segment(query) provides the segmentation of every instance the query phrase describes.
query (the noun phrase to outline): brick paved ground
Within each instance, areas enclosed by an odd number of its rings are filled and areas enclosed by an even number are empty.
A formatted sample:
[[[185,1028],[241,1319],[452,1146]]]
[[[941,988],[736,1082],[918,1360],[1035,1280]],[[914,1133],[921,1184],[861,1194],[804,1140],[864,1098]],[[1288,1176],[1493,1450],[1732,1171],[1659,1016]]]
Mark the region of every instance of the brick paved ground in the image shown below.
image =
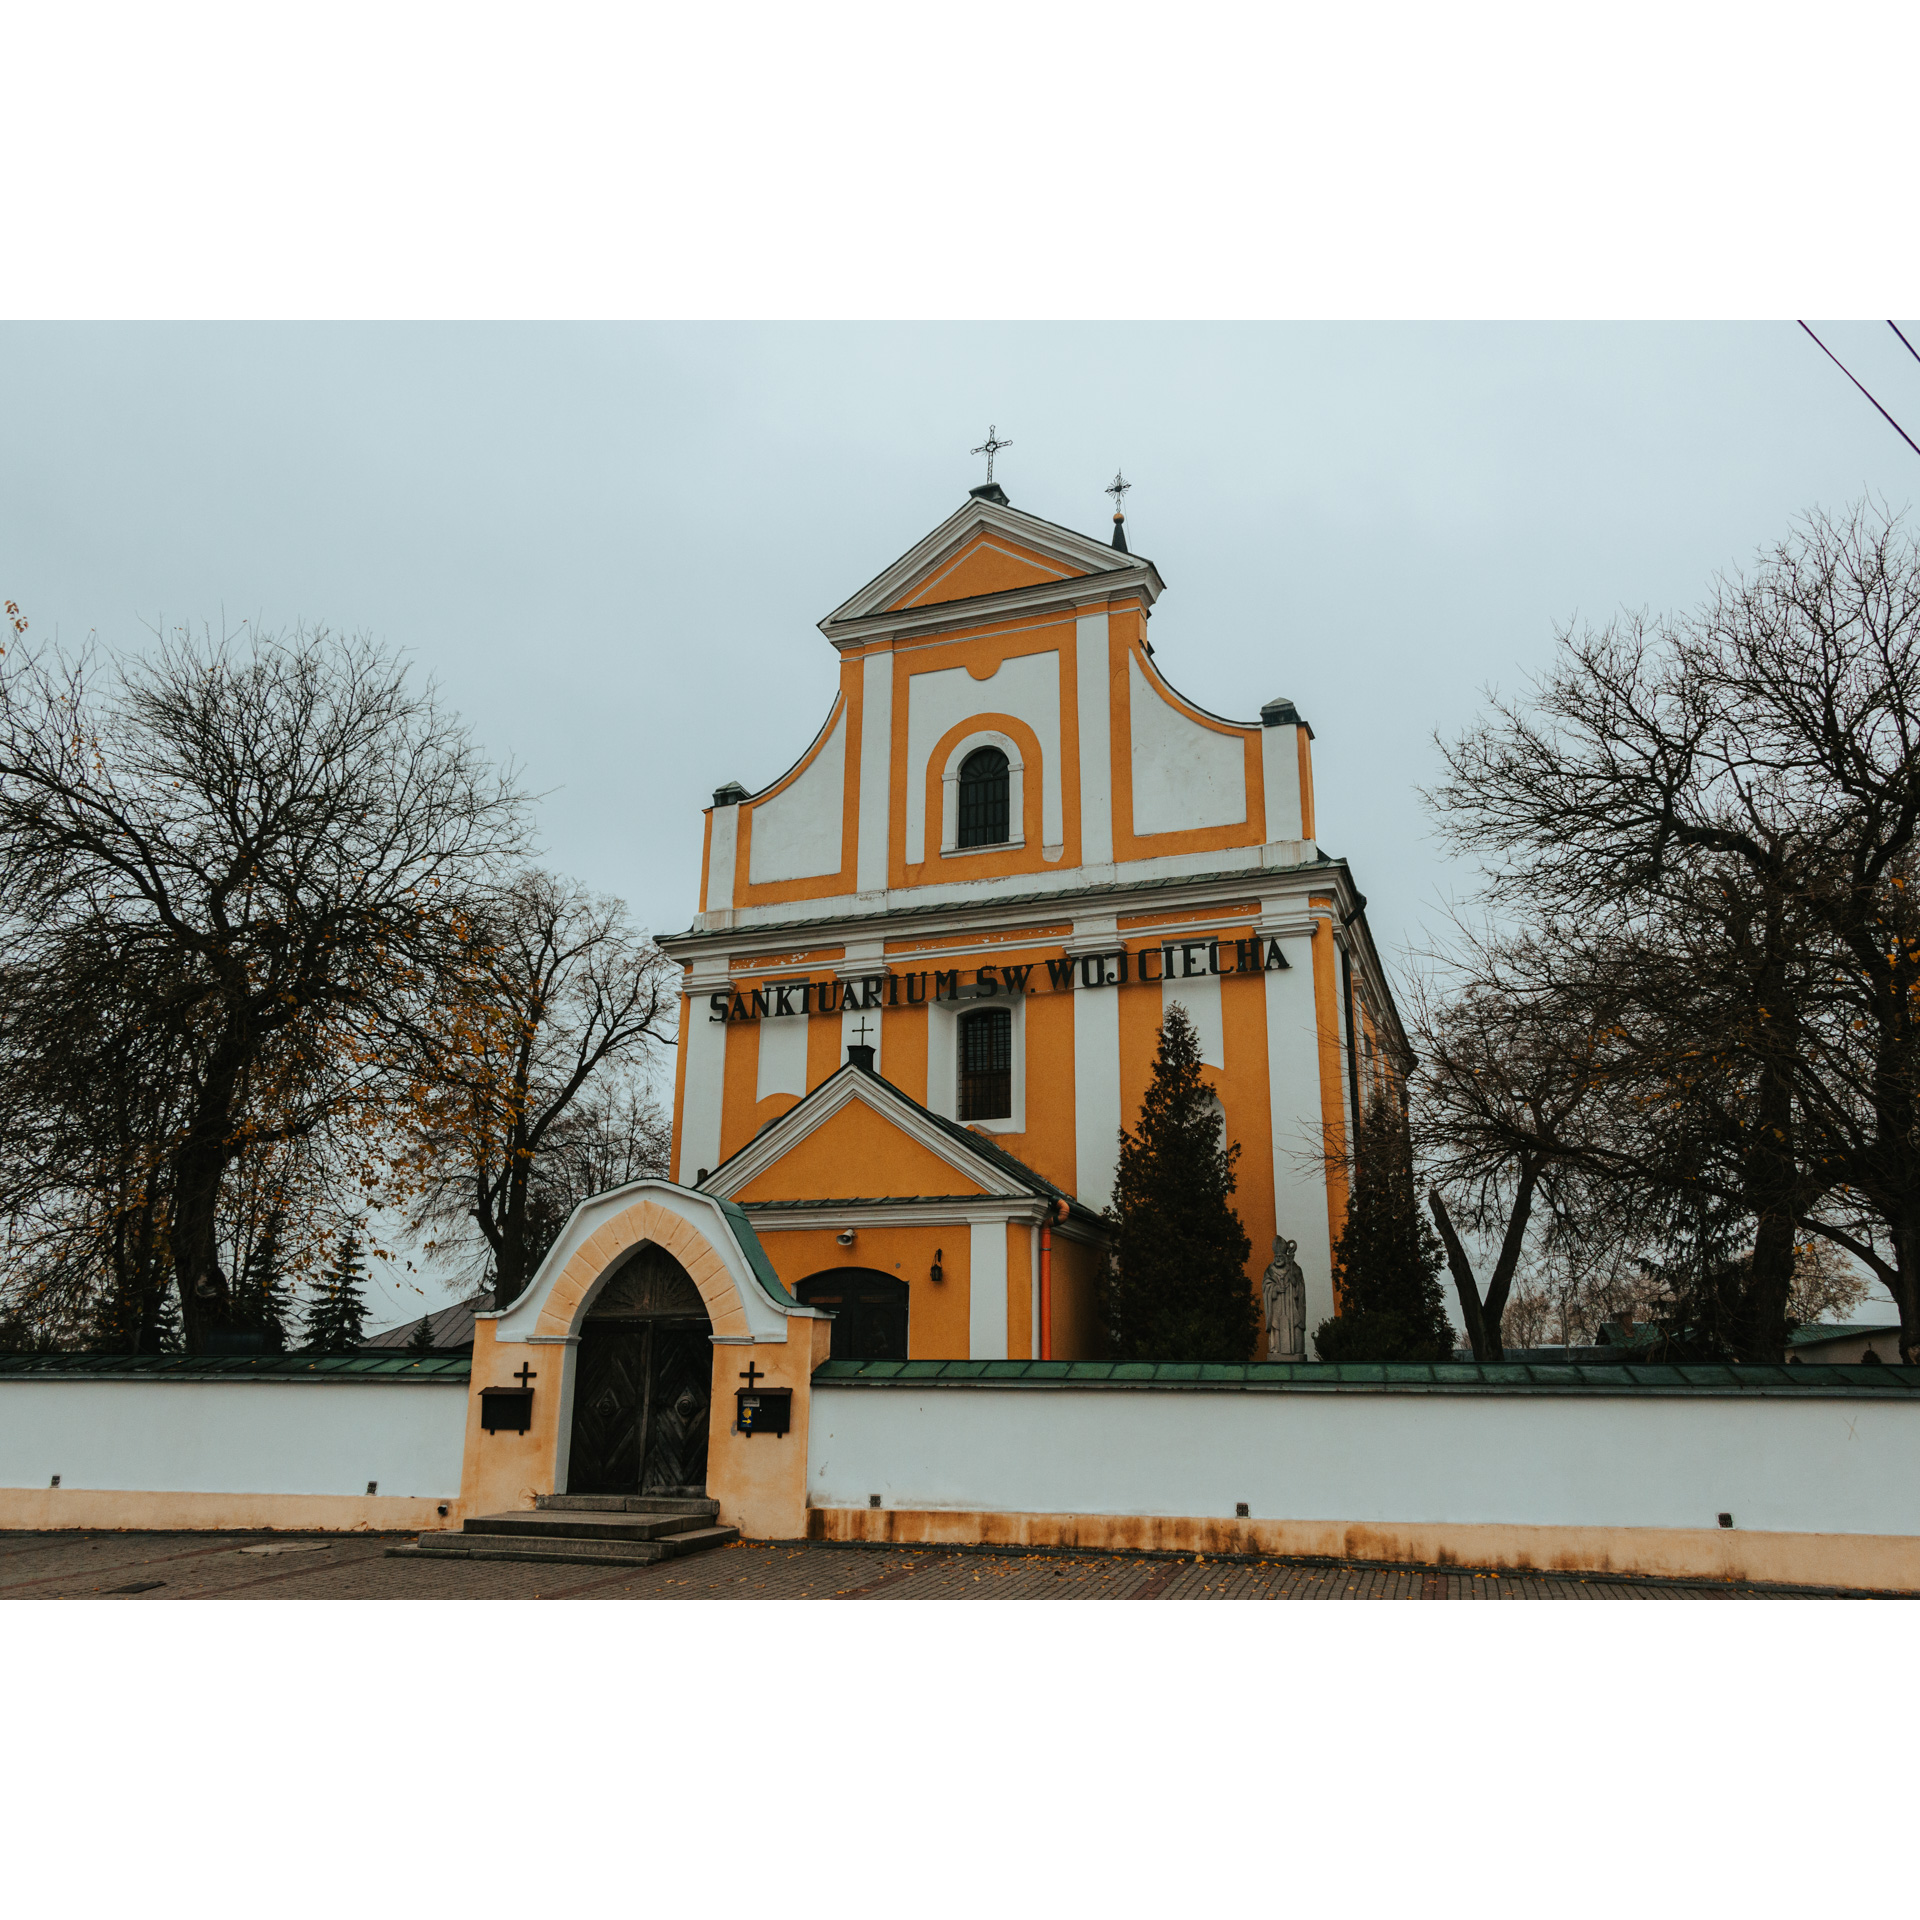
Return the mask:
[[[638,1570],[513,1562],[421,1561],[388,1557],[385,1549],[408,1536],[286,1536],[255,1534],[62,1533],[0,1535],[0,1600],[41,1598],[476,1599],[540,1598],[663,1599],[1633,1599],[1786,1597],[1787,1589],[1632,1581],[1600,1576],[1483,1574],[1413,1568],[1094,1554],[970,1552],[745,1543]],[[315,1551],[285,1550],[323,1540]]]

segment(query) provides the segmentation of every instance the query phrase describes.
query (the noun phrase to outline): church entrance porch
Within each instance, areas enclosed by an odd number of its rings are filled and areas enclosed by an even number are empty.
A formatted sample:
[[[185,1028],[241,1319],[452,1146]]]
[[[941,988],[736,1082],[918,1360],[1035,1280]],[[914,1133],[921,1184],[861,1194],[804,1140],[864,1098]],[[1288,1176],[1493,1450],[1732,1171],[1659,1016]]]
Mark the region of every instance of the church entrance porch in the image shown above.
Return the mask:
[[[640,1249],[604,1286],[581,1326],[567,1483],[568,1495],[701,1497],[705,1495],[712,1369],[711,1324],[699,1293],[687,1271],[664,1248],[650,1244]]]

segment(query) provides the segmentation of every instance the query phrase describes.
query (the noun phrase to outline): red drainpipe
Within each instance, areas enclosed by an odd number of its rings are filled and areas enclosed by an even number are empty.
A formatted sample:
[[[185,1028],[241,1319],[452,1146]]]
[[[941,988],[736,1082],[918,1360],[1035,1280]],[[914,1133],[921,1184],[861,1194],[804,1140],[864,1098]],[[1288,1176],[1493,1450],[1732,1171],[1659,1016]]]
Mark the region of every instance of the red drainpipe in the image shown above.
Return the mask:
[[[1041,1359],[1049,1361],[1053,1358],[1052,1319],[1051,1234],[1054,1217],[1065,1219],[1067,1208],[1065,1201],[1056,1201],[1041,1228],[1040,1253],[1041,1312]]]

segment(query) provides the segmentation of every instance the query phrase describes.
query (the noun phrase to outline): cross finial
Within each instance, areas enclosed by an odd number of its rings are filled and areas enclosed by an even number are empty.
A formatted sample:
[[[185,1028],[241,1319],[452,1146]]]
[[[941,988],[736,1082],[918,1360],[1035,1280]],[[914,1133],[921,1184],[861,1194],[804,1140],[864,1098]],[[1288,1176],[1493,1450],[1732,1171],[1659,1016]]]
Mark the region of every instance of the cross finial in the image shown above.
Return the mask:
[[[1124,518],[1124,494],[1131,489],[1131,483],[1125,481],[1123,472],[1117,470],[1114,480],[1104,491],[1115,499],[1115,518]]]
[[[1011,441],[1002,441],[997,438],[997,427],[990,424],[989,433],[984,443],[970,451],[975,455],[985,454],[987,461],[987,482],[992,485],[994,460],[998,452],[1011,445]]]
[[[857,1044],[864,1045],[868,1044],[868,1024],[863,1017],[855,1031],[855,1039]]]

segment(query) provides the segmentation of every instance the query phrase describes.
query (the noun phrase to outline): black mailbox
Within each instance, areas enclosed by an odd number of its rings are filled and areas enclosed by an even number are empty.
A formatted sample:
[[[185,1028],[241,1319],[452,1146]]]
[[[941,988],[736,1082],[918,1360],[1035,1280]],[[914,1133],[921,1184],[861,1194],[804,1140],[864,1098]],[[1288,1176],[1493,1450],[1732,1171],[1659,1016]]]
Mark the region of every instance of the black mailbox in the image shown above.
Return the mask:
[[[491,1387],[481,1389],[483,1430],[489,1433],[502,1432],[526,1433],[530,1430],[533,1393],[531,1389]]]
[[[760,1433],[784,1435],[790,1431],[792,1391],[788,1389],[743,1388],[737,1391],[736,1431],[749,1436]]]

